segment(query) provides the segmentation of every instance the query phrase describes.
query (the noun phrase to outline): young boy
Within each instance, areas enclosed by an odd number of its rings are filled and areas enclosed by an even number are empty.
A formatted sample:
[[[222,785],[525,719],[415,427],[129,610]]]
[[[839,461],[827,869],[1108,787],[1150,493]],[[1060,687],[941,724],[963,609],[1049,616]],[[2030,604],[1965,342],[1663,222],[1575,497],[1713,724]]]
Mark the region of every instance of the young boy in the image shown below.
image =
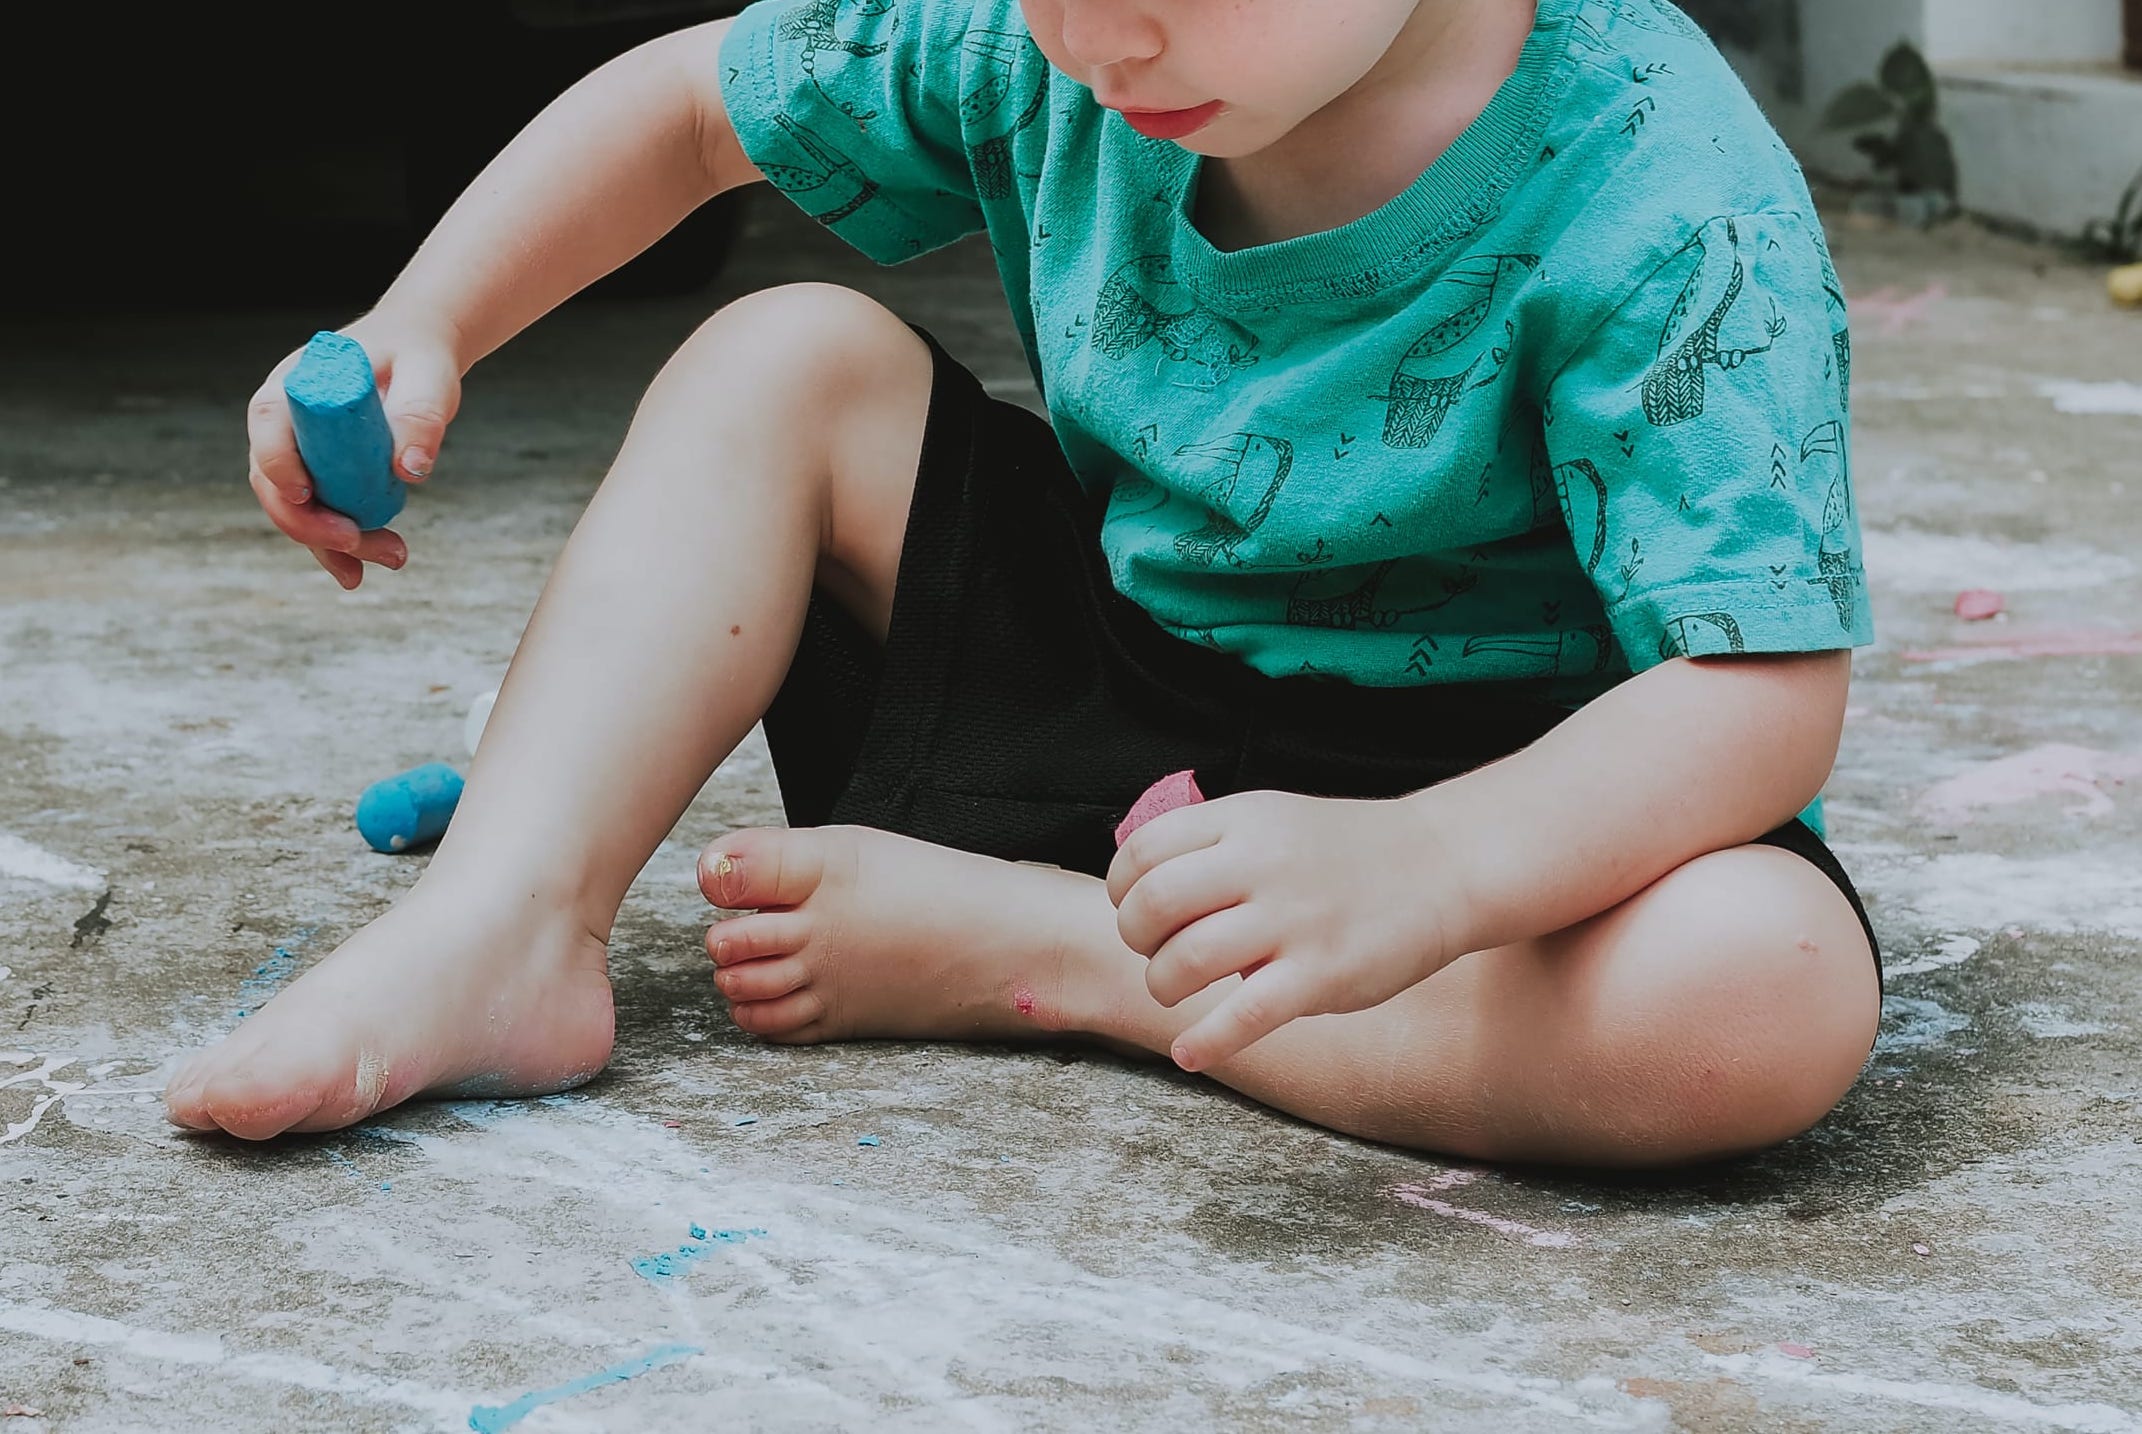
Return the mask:
[[[707,942],[737,1025],[766,1039],[1084,1037],[1173,1059],[1295,1116],[1368,1138],[1491,1160],[1658,1165],[1758,1149],[1809,1127],[1855,1079],[1878,1023],[1878,956],[1858,895],[1807,821],[1838,747],[1852,647],[1872,640],[1848,478],[1844,303],[1799,171],[1700,31],[1661,0],[769,0],[628,54],[576,85],[498,156],[352,333],[381,372],[407,478],[426,476],[470,365],[722,190],[764,176],[864,253],[891,263],[986,228],[1051,422],[992,399],[930,339],[856,293],[805,285],[751,295],[711,317],[656,378],[527,626],[449,833],[413,891],[170,1084],[171,1119],[249,1137],[340,1127],[419,1094],[552,1092],[593,1076],[612,1049],[605,941],[626,888],[717,764],[763,717],[792,826],[734,834],[703,855],[701,885],[723,911]],[[270,517],[348,587],[407,550],[312,503],[276,371],[251,407],[252,486]],[[1113,852],[1110,830],[1152,781],[1187,768],[1215,799],[1164,814]]]

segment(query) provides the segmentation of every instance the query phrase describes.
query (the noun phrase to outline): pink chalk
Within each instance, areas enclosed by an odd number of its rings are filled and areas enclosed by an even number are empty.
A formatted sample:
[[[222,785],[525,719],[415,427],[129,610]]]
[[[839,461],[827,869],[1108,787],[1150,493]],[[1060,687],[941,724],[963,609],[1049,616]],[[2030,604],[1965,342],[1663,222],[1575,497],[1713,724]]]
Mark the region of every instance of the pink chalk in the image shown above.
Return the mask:
[[[1141,826],[1161,815],[1178,808],[1202,803],[1205,799],[1197,785],[1192,771],[1182,771],[1163,778],[1151,786],[1137,801],[1115,831],[1114,838],[1118,849]]]
[[[1981,621],[1991,619],[2005,610],[2005,598],[2000,592],[1990,590],[1974,589],[1964,591],[1955,599],[1954,610],[1958,617],[1967,621]]]
[[[1815,1351],[1810,1347],[1803,1344],[1788,1341],[1779,1343],[1775,1346],[1780,1352],[1791,1358],[1804,1360],[1814,1358]]]

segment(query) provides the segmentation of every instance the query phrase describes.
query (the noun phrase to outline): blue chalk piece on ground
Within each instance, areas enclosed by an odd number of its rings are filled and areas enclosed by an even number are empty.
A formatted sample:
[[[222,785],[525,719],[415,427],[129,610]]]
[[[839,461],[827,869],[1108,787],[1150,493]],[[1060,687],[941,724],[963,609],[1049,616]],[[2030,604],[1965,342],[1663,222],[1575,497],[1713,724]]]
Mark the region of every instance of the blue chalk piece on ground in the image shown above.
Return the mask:
[[[349,517],[364,531],[384,527],[403,507],[408,486],[393,473],[392,461],[393,438],[378,395],[372,366],[360,343],[343,335],[323,330],[314,336],[283,383],[299,451],[313,478],[318,502]]]
[[[371,785],[361,794],[356,807],[355,820],[360,833],[374,850],[385,853],[405,852],[435,841],[447,828],[463,789],[461,775],[445,763],[428,763]]]
[[[858,1145],[864,1147],[878,1147],[881,1143],[879,1137],[875,1135],[866,1135],[858,1138]]]

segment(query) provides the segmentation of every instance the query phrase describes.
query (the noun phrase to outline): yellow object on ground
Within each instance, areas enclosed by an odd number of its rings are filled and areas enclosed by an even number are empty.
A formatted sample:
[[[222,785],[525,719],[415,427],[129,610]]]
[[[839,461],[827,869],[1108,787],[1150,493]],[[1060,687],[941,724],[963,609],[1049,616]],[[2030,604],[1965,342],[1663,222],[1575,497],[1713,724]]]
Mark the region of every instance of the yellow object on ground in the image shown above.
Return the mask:
[[[2114,302],[2129,306],[2142,306],[2142,263],[2114,269],[2107,284]]]

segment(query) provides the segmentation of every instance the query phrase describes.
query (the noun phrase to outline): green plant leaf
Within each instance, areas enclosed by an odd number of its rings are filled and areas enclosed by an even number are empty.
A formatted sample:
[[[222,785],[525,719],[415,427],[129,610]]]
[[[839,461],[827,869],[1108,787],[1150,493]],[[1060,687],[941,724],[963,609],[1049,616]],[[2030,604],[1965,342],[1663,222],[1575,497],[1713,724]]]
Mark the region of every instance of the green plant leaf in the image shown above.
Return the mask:
[[[1884,56],[1878,72],[1881,86],[1908,108],[1924,105],[1930,118],[1936,87],[1935,77],[1923,55],[1907,41],[1901,41]]]
[[[1895,156],[1900,189],[1905,193],[1930,192],[1956,197],[1959,177],[1952,144],[1948,136],[1937,124],[1907,122],[1900,127],[1896,137]]]
[[[1861,128],[1890,118],[1896,111],[1896,104],[1884,91],[1871,83],[1861,82],[1847,87],[1832,99],[1825,111],[1822,123],[1826,129],[1838,130]]]
[[[1879,170],[1892,167],[1896,161],[1896,146],[1893,140],[1886,136],[1875,134],[1857,136],[1853,141],[1853,147],[1868,157],[1874,167]]]

